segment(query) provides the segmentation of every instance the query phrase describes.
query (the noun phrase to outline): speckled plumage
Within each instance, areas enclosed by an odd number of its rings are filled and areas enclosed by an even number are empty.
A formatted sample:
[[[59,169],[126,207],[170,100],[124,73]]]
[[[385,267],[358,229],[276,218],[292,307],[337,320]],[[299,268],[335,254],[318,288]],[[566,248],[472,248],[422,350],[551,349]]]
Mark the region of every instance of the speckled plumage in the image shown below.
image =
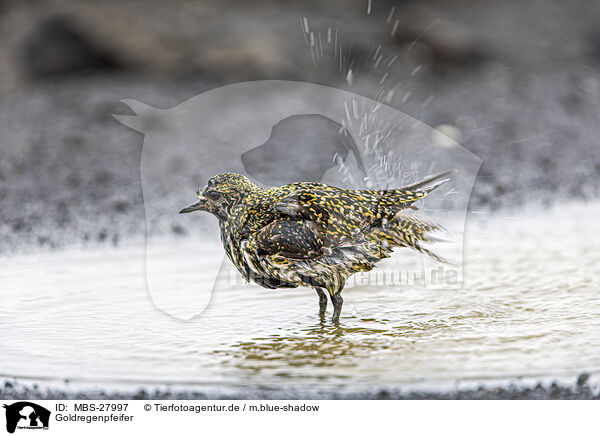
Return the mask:
[[[342,303],[341,294],[346,278],[357,272],[371,270],[379,260],[388,257],[394,247],[409,247],[438,258],[420,245],[427,240],[427,232],[437,229],[437,225],[427,224],[408,214],[405,209],[414,208],[413,203],[422,198],[446,180],[448,172],[406,187],[394,190],[348,190],[318,183],[296,183],[276,188],[261,188],[242,175],[231,173],[224,173],[213,177],[202,191],[197,191],[200,200],[181,211],[182,213],[201,210],[213,213],[219,220],[222,241],[228,257],[244,277],[268,288],[290,288],[300,286],[314,287],[319,292],[321,313],[325,311],[327,301],[323,289],[328,292],[334,305],[334,320],[338,321]]]

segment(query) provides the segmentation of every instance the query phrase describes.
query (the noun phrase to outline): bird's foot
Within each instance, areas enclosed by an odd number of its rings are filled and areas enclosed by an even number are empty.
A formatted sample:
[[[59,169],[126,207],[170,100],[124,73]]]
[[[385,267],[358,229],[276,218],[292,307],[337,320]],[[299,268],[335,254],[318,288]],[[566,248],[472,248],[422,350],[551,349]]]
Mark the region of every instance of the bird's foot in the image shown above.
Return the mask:
[[[331,296],[332,301],[334,308],[333,316],[331,321],[337,324],[338,324],[341,313],[343,303],[343,299],[340,292],[337,292]]]
[[[325,293],[322,289],[318,288],[316,288],[316,290],[319,296],[319,312],[320,316],[324,316],[326,312],[327,304],[327,297]]]

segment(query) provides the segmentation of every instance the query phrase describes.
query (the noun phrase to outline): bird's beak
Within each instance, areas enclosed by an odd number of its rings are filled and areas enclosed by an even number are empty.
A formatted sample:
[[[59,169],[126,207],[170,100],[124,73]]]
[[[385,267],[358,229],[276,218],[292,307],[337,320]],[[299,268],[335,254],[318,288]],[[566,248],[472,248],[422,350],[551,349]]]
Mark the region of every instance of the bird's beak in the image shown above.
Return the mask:
[[[179,214],[188,213],[196,211],[207,211],[207,199],[203,197],[199,197],[199,200],[191,204],[184,208],[179,211]]]

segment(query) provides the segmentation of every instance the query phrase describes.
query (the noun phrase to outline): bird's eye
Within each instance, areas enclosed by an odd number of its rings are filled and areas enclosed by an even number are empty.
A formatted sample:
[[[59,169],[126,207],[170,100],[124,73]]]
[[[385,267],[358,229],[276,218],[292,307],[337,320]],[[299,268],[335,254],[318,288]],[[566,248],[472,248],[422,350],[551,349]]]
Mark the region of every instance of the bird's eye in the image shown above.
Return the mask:
[[[213,200],[219,200],[221,197],[221,193],[216,191],[207,191],[205,195],[208,199]]]

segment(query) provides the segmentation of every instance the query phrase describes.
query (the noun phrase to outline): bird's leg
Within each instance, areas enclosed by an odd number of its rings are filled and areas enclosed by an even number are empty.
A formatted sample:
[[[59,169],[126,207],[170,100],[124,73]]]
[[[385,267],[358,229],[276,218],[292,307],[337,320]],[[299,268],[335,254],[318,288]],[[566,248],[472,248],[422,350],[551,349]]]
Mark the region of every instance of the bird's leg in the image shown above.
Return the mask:
[[[342,308],[343,303],[343,299],[341,295],[341,290],[332,294],[331,293],[331,298],[334,309],[332,320],[332,322],[337,323],[339,322],[339,320]]]
[[[323,289],[322,289],[318,287],[315,288],[319,297],[319,305],[320,311],[319,313],[321,316],[325,314],[327,305],[327,297]]]

